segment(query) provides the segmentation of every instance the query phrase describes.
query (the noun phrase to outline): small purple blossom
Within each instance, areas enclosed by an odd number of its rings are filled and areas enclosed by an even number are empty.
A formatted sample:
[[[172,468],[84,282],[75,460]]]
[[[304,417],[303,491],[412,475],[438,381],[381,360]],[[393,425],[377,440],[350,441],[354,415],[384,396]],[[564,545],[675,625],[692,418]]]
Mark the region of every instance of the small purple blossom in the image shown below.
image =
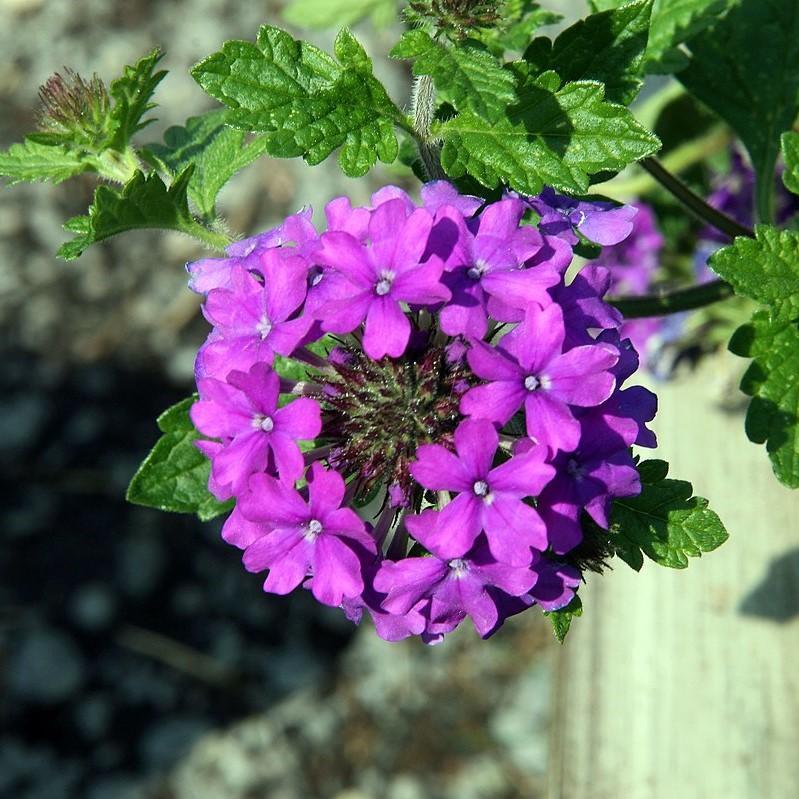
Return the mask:
[[[449,298],[450,293],[440,281],[444,265],[436,256],[422,262],[433,220],[428,212],[419,208],[409,214],[403,199],[391,199],[378,206],[372,214],[369,224],[371,246],[367,247],[347,232],[334,231],[323,234],[317,260],[331,271],[325,279],[327,297],[318,310],[324,331],[347,334],[365,321],[363,347],[370,358],[379,359],[387,355],[397,358],[404,353],[411,335],[411,325],[401,306],[402,302],[417,305],[431,305]]]
[[[406,520],[409,530],[425,547],[445,558],[461,557],[471,548],[481,531],[485,532],[490,550],[496,560],[513,565],[529,565],[533,557],[533,549],[541,551],[547,548],[547,533],[535,509],[523,500],[537,495],[554,475],[554,470],[544,462],[545,450],[536,447],[521,457],[512,457],[497,467],[492,466],[499,443],[499,436],[493,424],[483,420],[466,420],[459,425],[454,434],[455,454],[439,445],[422,445],[417,451],[417,459],[411,468],[411,475],[425,488],[436,491],[455,491],[458,495],[440,511],[427,510],[419,517],[409,516]]]
[[[429,600],[429,604],[421,611],[429,620],[429,628],[432,633],[451,631],[466,615],[470,617],[478,633],[483,636],[488,635],[499,622],[498,597],[487,589],[494,588],[509,596],[519,596],[529,592],[538,577],[528,564],[521,567],[498,563],[486,545],[480,543],[462,557],[448,559],[444,557],[406,558],[399,562],[384,561],[374,579],[374,587],[387,595],[381,606],[392,615],[402,616],[417,607],[420,600]]]
[[[572,450],[579,440],[579,424],[571,407],[589,407],[600,404],[610,397],[617,382],[609,370],[618,362],[619,354],[616,348],[603,343],[575,347],[563,352],[565,333],[562,313],[556,304],[543,309],[528,311],[524,322],[503,338],[499,346],[492,347],[482,342],[475,342],[468,355],[468,362],[475,374],[490,382],[468,390],[461,402],[461,411],[468,416],[485,419],[504,426],[520,408],[524,407],[527,436],[553,449]]]
[[[363,522],[353,510],[341,507],[345,491],[344,481],[338,473],[315,463],[308,473],[308,500],[304,499],[299,492],[264,474],[254,475],[250,481],[250,491],[241,497],[242,513],[246,518],[264,525],[268,532],[248,545],[242,559],[248,571],[257,572],[270,569],[263,590],[278,594],[286,594],[293,590],[309,576],[313,577],[311,588],[313,595],[323,604],[339,606],[345,598],[357,598],[363,591],[362,562],[376,551],[374,539],[369,535]]]
[[[221,439],[224,446],[212,458],[212,477],[221,490],[217,498],[226,499],[241,492],[246,487],[249,476],[263,470],[279,474],[282,480],[293,483],[303,472],[303,459],[297,441],[315,438],[321,431],[320,407],[311,398],[298,398],[278,409],[279,378],[265,363],[253,365],[248,373],[236,371],[228,373],[226,383],[211,377],[198,382],[201,399],[192,406],[191,417],[198,430],[206,436]]]
[[[540,216],[539,229],[543,235],[561,238],[573,246],[579,242],[578,232],[591,241],[601,245],[614,245],[624,240],[633,231],[633,220],[638,210],[632,206],[619,206],[609,201],[581,201],[558,194],[552,189],[547,187],[541,194],[528,200],[529,204]]]

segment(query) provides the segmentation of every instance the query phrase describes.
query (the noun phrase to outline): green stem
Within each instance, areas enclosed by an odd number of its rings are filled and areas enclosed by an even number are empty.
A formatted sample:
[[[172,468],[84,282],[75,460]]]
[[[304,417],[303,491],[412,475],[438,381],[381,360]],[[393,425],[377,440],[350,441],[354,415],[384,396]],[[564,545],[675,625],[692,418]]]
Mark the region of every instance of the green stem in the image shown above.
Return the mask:
[[[639,163],[648,172],[665,188],[672,194],[689,210],[701,220],[711,225],[721,232],[733,239],[737,236],[743,236],[754,238],[754,232],[711,206],[675,176],[667,170],[663,166],[656,158],[643,158]]]
[[[447,178],[440,164],[440,146],[434,140],[431,134],[432,124],[435,118],[435,90],[432,78],[426,74],[415,78],[412,96],[412,112],[414,123],[414,135],[427,179],[434,180]]]
[[[187,225],[180,230],[183,232],[195,238],[207,246],[219,252],[224,253],[227,246],[232,243],[233,238],[226,234],[212,230],[204,226],[196,220],[192,223]]]
[[[661,316],[700,308],[733,296],[733,288],[724,280],[715,280],[711,282],[686,288],[654,295],[620,298],[606,298],[608,302],[622,313],[626,319]]]

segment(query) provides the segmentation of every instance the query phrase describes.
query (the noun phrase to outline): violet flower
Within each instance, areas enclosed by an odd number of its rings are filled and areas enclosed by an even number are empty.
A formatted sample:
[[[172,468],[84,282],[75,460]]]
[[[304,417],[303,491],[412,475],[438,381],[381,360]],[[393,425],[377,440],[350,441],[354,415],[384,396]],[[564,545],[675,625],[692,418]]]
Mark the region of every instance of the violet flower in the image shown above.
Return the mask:
[[[278,409],[279,378],[265,363],[254,364],[248,373],[236,371],[229,373],[225,382],[212,378],[200,380],[198,384],[201,399],[192,406],[191,417],[198,430],[206,436],[222,439],[223,446],[212,458],[212,476],[220,489],[218,499],[226,499],[245,490],[249,476],[264,469],[279,474],[282,480],[292,483],[303,473],[303,459],[297,440],[314,439],[321,431],[320,407],[311,398],[298,398]]]
[[[411,474],[418,483],[429,490],[458,492],[457,496],[440,511],[427,510],[418,517],[410,516],[405,519],[409,530],[427,549],[445,558],[457,558],[469,551],[480,533],[484,530],[492,556],[498,561],[517,566],[529,565],[533,558],[533,550],[544,551],[547,547],[547,532],[535,509],[523,500],[537,495],[555,474],[551,466],[544,462],[545,449],[534,448],[523,456],[512,457],[497,467],[492,466],[499,443],[499,436],[493,425],[483,420],[461,422],[454,435],[455,454],[439,445],[421,445],[417,451],[417,460],[411,467]]]
[[[311,590],[316,599],[324,604],[338,606],[346,598],[358,597],[363,591],[362,560],[376,552],[375,541],[366,530],[364,523],[352,509],[341,507],[345,491],[344,481],[338,473],[315,463],[308,473],[308,501],[297,492],[265,474],[254,475],[250,481],[250,491],[241,497],[242,512],[246,518],[262,524],[270,531],[247,546],[242,559],[246,568],[254,573],[270,569],[264,585],[264,591],[286,595],[302,583],[309,574],[313,576]]]

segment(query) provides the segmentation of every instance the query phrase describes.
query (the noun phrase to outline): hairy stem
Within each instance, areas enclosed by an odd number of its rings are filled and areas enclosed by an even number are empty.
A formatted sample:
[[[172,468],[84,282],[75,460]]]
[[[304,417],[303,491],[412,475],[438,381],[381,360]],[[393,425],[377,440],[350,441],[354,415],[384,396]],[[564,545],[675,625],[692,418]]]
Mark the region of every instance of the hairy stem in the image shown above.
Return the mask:
[[[622,313],[626,319],[661,316],[700,308],[733,296],[734,292],[730,284],[722,280],[715,280],[708,283],[658,294],[624,298],[606,298],[608,302]]]
[[[435,90],[431,76],[423,75],[415,79],[412,95],[412,112],[414,123],[414,133],[423,167],[427,178],[431,180],[442,179],[446,177],[440,162],[440,146],[432,139],[431,132],[432,126],[435,116]]]
[[[209,229],[196,220],[191,224],[181,230],[187,234],[198,240],[210,248],[222,253],[224,253],[228,245],[232,243],[233,239],[227,234]]]
[[[738,236],[754,237],[754,232],[711,206],[674,175],[667,170],[663,166],[657,159],[649,157],[643,159],[639,162],[642,167],[699,219],[711,225],[721,232],[733,239]]]

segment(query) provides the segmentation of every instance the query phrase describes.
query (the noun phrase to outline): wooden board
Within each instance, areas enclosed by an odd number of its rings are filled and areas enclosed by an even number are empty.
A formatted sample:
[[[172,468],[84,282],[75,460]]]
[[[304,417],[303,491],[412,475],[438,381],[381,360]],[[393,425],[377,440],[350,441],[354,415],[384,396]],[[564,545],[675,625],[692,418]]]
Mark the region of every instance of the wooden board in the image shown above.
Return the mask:
[[[585,616],[575,621],[559,658],[551,747],[548,796],[553,799],[790,799],[799,798],[799,496],[775,482],[764,449],[745,440],[742,415],[713,408],[720,366],[716,361],[687,378],[656,389],[661,399],[656,428],[662,444],[656,453],[671,462],[671,476],[692,480],[696,493],[708,498],[727,526],[731,539],[720,549],[692,562],[686,570],[667,570],[648,561],[639,575],[620,562],[605,577],[593,577],[584,591]],[[731,356],[724,356],[721,369],[729,370]]]

